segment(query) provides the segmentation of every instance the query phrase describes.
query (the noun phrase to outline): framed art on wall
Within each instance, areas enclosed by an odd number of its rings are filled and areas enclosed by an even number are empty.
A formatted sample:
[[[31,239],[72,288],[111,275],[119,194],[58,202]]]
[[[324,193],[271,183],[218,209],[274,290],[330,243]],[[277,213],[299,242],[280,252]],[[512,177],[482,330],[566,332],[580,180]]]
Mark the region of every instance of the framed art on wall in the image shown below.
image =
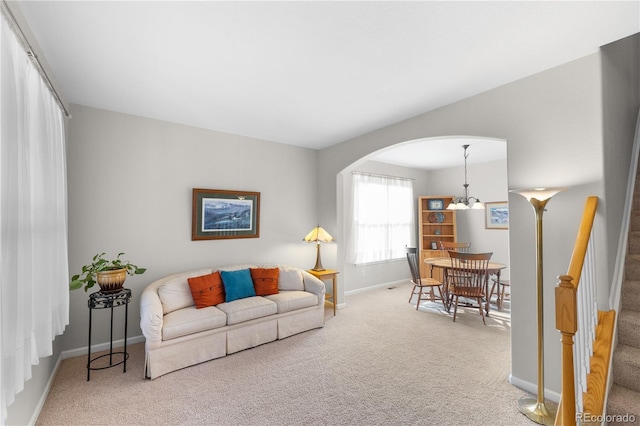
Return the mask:
[[[485,229],[508,229],[509,221],[509,215],[508,204],[505,200],[505,202],[489,202],[485,203]]]
[[[192,200],[192,240],[226,239],[239,238],[259,238],[259,224],[260,192],[255,192],[203,189],[194,188]]]

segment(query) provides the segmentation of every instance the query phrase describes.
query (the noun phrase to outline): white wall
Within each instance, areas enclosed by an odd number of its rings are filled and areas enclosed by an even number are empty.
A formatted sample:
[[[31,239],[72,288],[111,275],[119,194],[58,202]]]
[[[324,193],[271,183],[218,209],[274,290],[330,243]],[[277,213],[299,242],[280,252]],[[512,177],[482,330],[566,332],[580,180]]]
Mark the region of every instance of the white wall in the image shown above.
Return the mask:
[[[69,207],[69,255],[71,272],[75,273],[98,252],[116,254],[122,250],[134,263],[147,268],[146,274],[127,278],[125,286],[133,290],[133,298],[129,308],[129,337],[140,335],[139,318],[139,296],[143,288],[154,280],[169,274],[195,268],[241,263],[266,262],[282,263],[304,268],[313,267],[316,247],[301,240],[318,221],[316,196],[317,151],[101,110],[73,104],[68,153]],[[258,191],[261,195],[259,238],[191,241],[192,188]],[[63,337],[65,350],[86,347],[88,328],[87,294],[80,289],[71,293],[70,324]],[[92,340],[97,343],[108,341],[108,324],[95,321]],[[121,322],[115,326],[115,339],[123,337]],[[94,312],[95,319],[105,312]]]
[[[488,137],[507,140],[508,188],[550,186],[571,186],[571,190],[556,196],[549,204],[545,219],[546,240],[544,277],[545,287],[545,321],[546,387],[557,392],[560,388],[560,343],[554,326],[553,291],[558,276],[566,272],[586,196],[594,194],[606,200],[603,183],[601,62],[599,54],[594,54],[416,117],[322,150],[318,159],[323,166],[319,171],[321,222],[337,230],[341,216],[336,213],[336,176],[346,166],[371,153],[401,142],[423,138],[453,135]],[[509,257],[511,279],[518,282],[519,286],[512,286],[512,374],[514,381],[526,384],[537,383],[536,352],[535,235],[532,209],[522,197],[510,195],[508,200],[510,205]],[[596,238],[598,243],[597,278],[605,287],[611,277],[606,260],[611,249],[606,243],[602,213],[596,220]],[[619,164],[615,172],[624,175],[628,169],[628,164]],[[340,269],[346,267],[337,259],[326,259]]]

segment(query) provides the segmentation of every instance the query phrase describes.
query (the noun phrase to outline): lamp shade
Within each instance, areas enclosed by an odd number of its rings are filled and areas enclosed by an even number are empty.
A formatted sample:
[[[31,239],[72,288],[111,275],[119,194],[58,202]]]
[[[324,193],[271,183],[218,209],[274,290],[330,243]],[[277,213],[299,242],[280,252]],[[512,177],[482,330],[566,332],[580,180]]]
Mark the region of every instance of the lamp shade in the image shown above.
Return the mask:
[[[319,225],[315,227],[305,236],[303,240],[307,242],[323,242],[327,243],[333,241],[333,237]]]
[[[567,189],[568,188],[562,187],[555,187],[551,188],[541,187],[539,188],[522,189],[514,190],[509,191],[515,193],[516,193],[524,197],[529,201],[533,199],[540,201],[544,201],[549,199],[554,196],[554,195]]]

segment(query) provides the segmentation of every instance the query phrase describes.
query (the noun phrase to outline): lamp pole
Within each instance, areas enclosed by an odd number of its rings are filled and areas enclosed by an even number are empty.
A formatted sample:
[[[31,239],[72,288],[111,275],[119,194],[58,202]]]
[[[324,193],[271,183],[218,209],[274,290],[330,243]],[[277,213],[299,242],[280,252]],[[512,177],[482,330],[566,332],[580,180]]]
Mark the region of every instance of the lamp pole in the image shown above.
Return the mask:
[[[518,409],[531,420],[539,424],[554,425],[557,408],[546,406],[544,395],[544,333],[543,274],[543,213],[548,202],[552,196],[567,188],[535,188],[533,189],[516,190],[510,191],[527,198],[534,210],[536,225],[536,288],[537,310],[537,398],[523,397],[518,402]]]

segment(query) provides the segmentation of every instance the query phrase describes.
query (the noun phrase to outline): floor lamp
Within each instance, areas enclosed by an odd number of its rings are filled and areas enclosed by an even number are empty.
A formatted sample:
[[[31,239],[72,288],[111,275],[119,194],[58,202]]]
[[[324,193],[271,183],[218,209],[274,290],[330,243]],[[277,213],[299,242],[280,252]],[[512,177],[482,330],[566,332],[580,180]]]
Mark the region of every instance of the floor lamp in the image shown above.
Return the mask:
[[[537,398],[527,397],[521,398],[518,402],[518,409],[531,420],[539,424],[550,425],[554,425],[557,408],[553,407],[549,407],[545,404],[544,393],[544,354],[543,293],[543,245],[542,218],[545,207],[549,200],[556,194],[567,188],[535,188],[531,189],[512,190],[511,192],[516,193],[526,198],[534,208],[536,223],[536,263],[537,269],[536,273],[537,285],[536,289],[537,297],[537,367],[538,373],[537,394]]]

